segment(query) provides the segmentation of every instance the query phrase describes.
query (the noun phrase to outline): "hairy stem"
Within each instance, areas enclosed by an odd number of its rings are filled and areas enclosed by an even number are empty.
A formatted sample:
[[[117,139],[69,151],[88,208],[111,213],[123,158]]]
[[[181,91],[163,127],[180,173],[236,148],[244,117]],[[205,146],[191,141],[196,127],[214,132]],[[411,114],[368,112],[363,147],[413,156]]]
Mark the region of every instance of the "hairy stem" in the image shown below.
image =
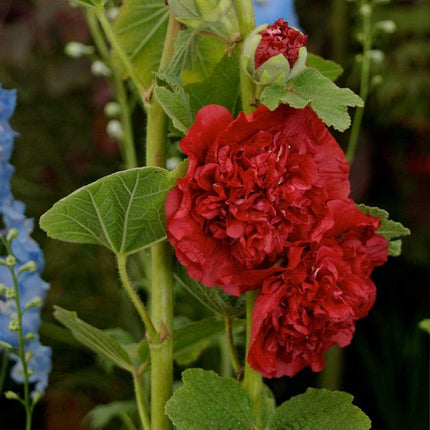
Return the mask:
[[[240,46],[240,49],[246,37],[255,27],[255,20],[252,0],[234,0],[234,4],[236,9],[239,23],[239,28],[242,39]],[[242,103],[242,108],[245,113],[251,113],[255,108],[255,86],[251,78],[246,73],[242,66],[240,69],[240,79]]]
[[[151,286],[151,317],[160,335],[159,343],[150,345],[151,359],[151,417],[153,430],[167,430],[171,428],[171,423],[164,411],[167,400],[171,397],[173,382],[173,342],[172,338],[173,326],[173,295],[172,250],[167,241],[151,246],[152,275]],[[146,162],[147,166],[154,166],[165,167],[166,153],[167,117],[155,97],[150,100],[145,100],[147,111]],[[180,23],[176,21],[174,14],[170,12],[168,27],[160,65],[160,71],[164,68],[173,54],[176,35],[180,28]]]
[[[240,360],[239,361],[237,350],[234,343],[233,332],[233,318],[226,315],[225,320],[225,326],[227,343],[231,362],[234,370],[237,375],[241,367]]]
[[[136,400],[138,408],[139,416],[144,430],[151,430],[151,426],[148,412],[144,398],[143,388],[142,383],[141,377],[138,372],[133,372],[133,380],[135,395]]]

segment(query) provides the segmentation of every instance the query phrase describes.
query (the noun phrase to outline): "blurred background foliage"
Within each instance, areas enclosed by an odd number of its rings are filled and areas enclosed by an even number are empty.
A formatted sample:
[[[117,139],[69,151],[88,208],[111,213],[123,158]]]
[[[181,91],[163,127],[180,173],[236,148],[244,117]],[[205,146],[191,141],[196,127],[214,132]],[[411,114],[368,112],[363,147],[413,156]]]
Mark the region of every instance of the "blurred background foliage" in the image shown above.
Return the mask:
[[[423,430],[428,428],[428,403],[429,361],[428,336],[418,328],[418,322],[429,315],[430,233],[430,7],[428,0],[395,0],[377,9],[376,19],[395,21],[397,32],[376,38],[376,47],[386,53],[383,62],[373,68],[373,74],[378,75],[368,101],[358,151],[351,175],[353,195],[356,201],[381,207],[412,230],[412,235],[404,241],[403,254],[375,271],[373,278],[378,288],[378,299],[369,317],[359,322],[353,344],[345,349],[342,388],[355,396],[355,401],[371,418],[375,429],[398,430]],[[61,0],[3,0],[0,4],[0,81],[4,88],[18,88],[18,107],[10,123],[19,132],[12,161],[16,168],[12,183],[15,198],[26,202],[28,215],[37,219],[56,201],[83,185],[122,168],[116,142],[106,134],[107,121],[102,108],[113,96],[104,78],[91,76],[89,60],[68,58],[63,51],[68,41],[91,42],[81,10]],[[46,260],[45,279],[51,282],[41,333],[42,341],[54,348],[54,366],[47,395],[36,411],[34,428],[48,430],[74,430],[91,428],[83,418],[95,405],[133,397],[127,375],[112,368],[84,349],[52,317],[53,304],[78,311],[80,317],[101,328],[122,327],[137,339],[143,335],[136,319],[120,289],[112,256],[102,248],[67,244],[50,240],[36,227],[34,235],[44,249]],[[359,22],[355,5],[344,0],[297,0],[296,5],[302,28],[310,35],[308,50],[339,62],[346,70],[339,83],[357,90],[359,77],[356,55],[361,49],[356,39]],[[293,379],[285,378],[268,382],[280,402],[318,383],[318,376],[309,371],[303,371]],[[177,285],[178,325],[185,319],[197,320],[210,314],[198,302]],[[22,427],[20,405],[2,398],[0,402],[0,429]],[[213,344],[201,354],[196,366],[224,369],[219,348]],[[135,121],[136,142],[142,142],[143,121]],[[141,269],[138,260],[133,268],[133,277],[139,280]],[[347,144],[347,132],[336,137],[341,145]],[[119,422],[112,422],[112,429],[120,428]],[[183,367],[177,365],[178,378]],[[15,388],[9,381],[6,389]]]

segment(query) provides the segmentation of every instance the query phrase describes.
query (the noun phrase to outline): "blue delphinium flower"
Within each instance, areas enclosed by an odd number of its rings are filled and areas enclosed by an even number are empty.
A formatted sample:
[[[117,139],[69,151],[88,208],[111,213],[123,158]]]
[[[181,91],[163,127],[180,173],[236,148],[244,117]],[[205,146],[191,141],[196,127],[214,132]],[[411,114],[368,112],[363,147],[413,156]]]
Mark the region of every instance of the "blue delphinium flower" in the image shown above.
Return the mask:
[[[294,0],[254,0],[254,6],[256,22],[257,26],[264,24],[271,24],[279,18],[283,18],[288,23],[290,27],[294,27],[299,28],[299,20],[295,10]]]
[[[24,311],[22,318],[22,333],[25,340],[25,351],[30,358],[27,366],[30,371],[29,382],[35,384],[35,388],[31,395],[41,395],[45,391],[48,381],[48,376],[51,369],[51,348],[42,346],[37,334],[41,321],[40,314],[41,304],[45,298],[49,285],[40,278],[44,265],[43,255],[39,246],[30,236],[33,229],[33,220],[25,218],[25,206],[22,202],[14,200],[10,187],[10,178],[14,170],[9,161],[13,148],[13,139],[17,135],[10,126],[9,120],[14,111],[16,103],[16,90],[3,90],[0,84],[0,215],[2,219],[4,228],[0,233],[5,237],[12,228],[16,231],[15,237],[10,242],[11,253],[16,259],[15,274],[31,262],[35,262],[35,267],[31,270],[22,270],[18,277],[18,288],[21,311]],[[11,318],[15,318],[16,312],[16,303],[14,299],[8,298],[0,293],[0,340],[16,350],[20,349],[18,332],[10,330]],[[12,379],[20,383],[24,382],[23,367],[20,357],[11,353],[10,358],[16,363],[11,372]],[[10,288],[14,285],[10,269],[4,265],[0,265],[0,283]]]

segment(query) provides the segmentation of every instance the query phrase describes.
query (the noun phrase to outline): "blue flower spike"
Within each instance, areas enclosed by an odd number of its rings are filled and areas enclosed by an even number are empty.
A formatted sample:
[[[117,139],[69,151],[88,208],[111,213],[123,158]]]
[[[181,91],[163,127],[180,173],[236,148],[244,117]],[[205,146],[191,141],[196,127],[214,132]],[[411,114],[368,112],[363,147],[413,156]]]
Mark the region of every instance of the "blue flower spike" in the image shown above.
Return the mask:
[[[23,400],[17,393],[9,392],[5,393],[6,398],[19,400],[26,407],[27,422],[31,420],[33,408],[46,389],[51,368],[52,349],[41,344],[37,333],[41,323],[40,313],[49,285],[41,279],[41,275],[44,265],[43,253],[38,245],[31,237],[34,221],[25,217],[25,206],[22,202],[15,200],[12,194],[9,181],[14,169],[9,162],[13,147],[13,140],[18,134],[12,130],[9,121],[16,107],[16,91],[3,89],[0,84],[0,216],[3,222],[4,229],[0,231],[0,245],[3,244],[3,253],[0,259],[0,352],[7,356],[15,363],[11,371],[11,377],[17,382],[25,385],[25,394]],[[30,399],[29,384],[34,384]]]

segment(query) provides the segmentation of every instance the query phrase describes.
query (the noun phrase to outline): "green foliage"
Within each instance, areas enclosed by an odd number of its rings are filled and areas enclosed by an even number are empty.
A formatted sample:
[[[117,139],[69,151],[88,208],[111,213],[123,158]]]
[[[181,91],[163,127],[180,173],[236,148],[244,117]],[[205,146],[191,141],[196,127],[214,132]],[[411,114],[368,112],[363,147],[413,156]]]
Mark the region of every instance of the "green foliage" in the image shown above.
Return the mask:
[[[425,331],[429,334],[430,334],[430,319],[425,319],[419,322],[419,328]]]
[[[114,31],[119,44],[131,63],[136,73],[140,77],[143,87],[149,87],[152,82],[154,77],[153,73],[158,69],[165,38],[169,13],[169,9],[164,0],[125,0],[119,14],[114,23]],[[117,66],[125,73],[121,62],[114,56]]]
[[[178,430],[199,430],[203,429],[210,430],[250,430],[255,429],[255,418],[252,410],[251,401],[248,394],[238,381],[231,378],[221,378],[214,372],[201,369],[187,369],[183,374],[183,387],[176,392],[166,405],[166,412],[176,426]]]
[[[194,82],[198,82],[208,77],[222,58],[227,47],[225,42],[217,37],[217,28],[210,28],[207,33],[202,33],[195,30],[186,29],[179,32],[176,40],[174,53],[171,59],[162,72],[182,79],[185,84],[189,84]]]
[[[244,295],[237,298],[226,293],[222,289],[218,287],[209,288],[201,284],[200,282],[189,277],[184,267],[178,264],[174,275],[175,279],[205,306],[212,311],[223,316],[236,316],[245,312],[245,304]]]
[[[135,401],[116,401],[106,404],[97,406],[90,411],[87,415],[86,418],[89,422],[92,428],[96,430],[102,429],[106,426],[113,420],[116,418],[121,418],[124,414],[128,414],[135,411],[137,409]]]
[[[47,212],[41,217],[40,224],[50,237],[71,242],[104,245],[116,254],[131,254],[165,238],[165,226],[164,203],[168,192],[176,183],[176,171],[170,173],[164,169],[153,167],[144,167],[119,172],[105,177],[89,185],[82,187],[58,202]]]
[[[350,126],[351,122],[347,109],[348,106],[363,106],[363,102],[360,97],[355,94],[348,88],[339,88],[328,78],[312,67],[306,69],[288,84],[286,88],[275,86],[267,87],[262,93],[260,99],[261,103],[273,110],[283,103],[299,109],[309,105],[316,113],[322,121],[340,131],[344,131]]]
[[[353,396],[345,392],[331,391],[324,389],[319,390],[310,388],[305,393],[292,398],[278,407],[270,419],[267,425],[267,430],[300,430],[304,429],[309,430],[367,430],[371,428],[371,423],[368,417],[357,407],[352,404]]]
[[[167,84],[165,86],[157,85],[154,91],[157,98],[164,111],[172,121],[174,126],[175,127],[184,134],[186,134],[189,128],[194,121],[194,119],[190,109],[189,96],[185,93],[180,81],[176,78],[165,74],[158,74],[157,76],[160,82]]]
[[[117,341],[102,331],[94,327],[78,318],[76,312],[68,311],[57,306],[55,306],[54,317],[69,329],[78,341],[90,349],[115,363],[118,367],[131,372],[133,369],[130,358],[127,353]]]
[[[322,75],[328,78],[332,81],[336,81],[338,77],[342,75],[344,69],[340,65],[331,60],[327,60],[315,54],[309,53],[307,55],[307,66],[317,69]]]
[[[411,234],[410,230],[402,225],[401,223],[390,220],[388,212],[382,209],[375,207],[370,207],[362,204],[356,205],[360,211],[366,214],[379,218],[381,223],[379,228],[377,232],[385,237],[389,243],[389,256],[399,256],[401,253],[401,239],[398,238],[402,237],[407,236]]]

